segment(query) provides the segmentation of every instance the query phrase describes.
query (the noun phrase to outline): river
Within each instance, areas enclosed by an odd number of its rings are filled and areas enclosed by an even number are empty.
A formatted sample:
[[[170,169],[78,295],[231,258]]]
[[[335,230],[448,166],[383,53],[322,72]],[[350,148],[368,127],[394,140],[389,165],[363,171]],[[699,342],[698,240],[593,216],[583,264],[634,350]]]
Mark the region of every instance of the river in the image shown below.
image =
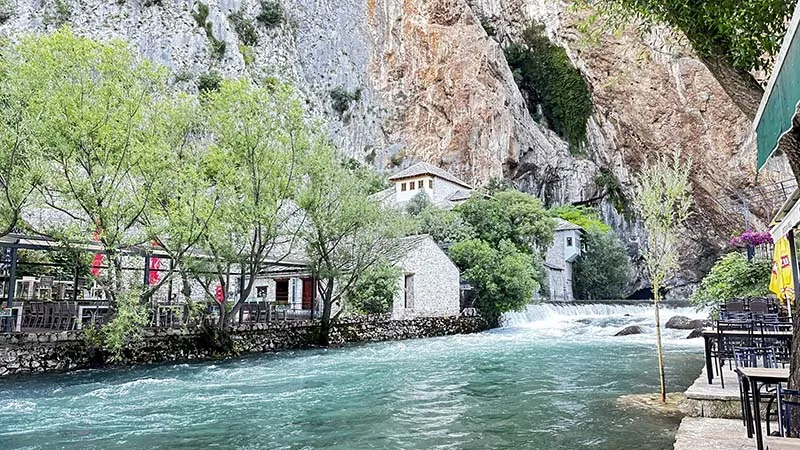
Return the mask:
[[[353,346],[339,349],[298,351],[215,362],[90,371],[0,380],[0,449],[173,449],[211,447],[226,449],[606,449],[610,450],[671,449],[678,421],[618,409],[614,402],[619,395],[656,392],[658,383],[651,307],[630,305],[533,305],[526,312],[507,315],[505,328],[478,334]],[[664,330],[668,389],[684,390],[699,373],[702,363],[702,340],[683,340],[688,331]],[[612,338],[614,332],[630,324],[644,325],[647,334]],[[698,316],[692,308],[662,310],[664,320],[675,314]]]

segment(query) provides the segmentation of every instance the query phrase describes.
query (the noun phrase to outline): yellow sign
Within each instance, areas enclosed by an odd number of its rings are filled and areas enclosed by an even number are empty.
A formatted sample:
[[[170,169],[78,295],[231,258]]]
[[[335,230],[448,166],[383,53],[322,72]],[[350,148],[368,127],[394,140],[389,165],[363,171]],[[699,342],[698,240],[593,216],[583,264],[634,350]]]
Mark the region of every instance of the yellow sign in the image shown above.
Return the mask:
[[[789,302],[793,303],[795,296],[793,285],[793,278],[792,273],[789,240],[785,237],[783,237],[774,244],[774,253],[772,271],[770,283],[770,291],[776,294],[781,301],[785,303]]]

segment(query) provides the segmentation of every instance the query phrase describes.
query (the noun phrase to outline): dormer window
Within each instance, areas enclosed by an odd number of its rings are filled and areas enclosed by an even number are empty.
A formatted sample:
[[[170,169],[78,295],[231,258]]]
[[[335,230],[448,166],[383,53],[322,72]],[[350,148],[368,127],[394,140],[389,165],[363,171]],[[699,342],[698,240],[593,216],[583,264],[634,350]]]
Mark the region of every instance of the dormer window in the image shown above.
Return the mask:
[[[402,183],[401,186],[401,191],[404,192],[407,190],[407,185],[406,183]]]
[[[566,239],[566,243],[567,247],[572,247],[573,245],[573,238],[571,237],[567,237]]]
[[[424,180],[419,180],[418,183],[418,187],[419,189],[423,189],[424,187]]]

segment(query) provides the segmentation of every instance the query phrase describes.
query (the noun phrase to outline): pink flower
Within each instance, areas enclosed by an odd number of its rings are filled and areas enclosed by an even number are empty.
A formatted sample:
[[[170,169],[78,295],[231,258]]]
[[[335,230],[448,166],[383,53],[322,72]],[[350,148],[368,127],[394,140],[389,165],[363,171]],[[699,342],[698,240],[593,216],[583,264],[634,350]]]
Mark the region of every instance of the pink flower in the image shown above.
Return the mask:
[[[748,230],[743,233],[730,239],[729,244],[732,247],[737,247],[756,246],[773,243],[771,234],[768,232],[759,232]]]

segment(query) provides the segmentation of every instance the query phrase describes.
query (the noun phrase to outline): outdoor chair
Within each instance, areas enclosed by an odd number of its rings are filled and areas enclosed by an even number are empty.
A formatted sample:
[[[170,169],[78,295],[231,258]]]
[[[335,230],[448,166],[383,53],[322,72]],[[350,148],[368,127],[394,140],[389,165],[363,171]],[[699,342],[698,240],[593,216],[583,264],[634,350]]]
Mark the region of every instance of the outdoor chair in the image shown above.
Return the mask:
[[[775,353],[772,348],[755,347],[738,347],[734,349],[734,357],[736,368],[751,368],[756,367],[773,368],[777,367]],[[750,393],[743,390],[741,376],[737,370],[737,375],[739,383],[740,396],[742,411],[742,417],[745,424],[749,429],[745,412],[745,404],[750,401]],[[769,417],[769,411],[775,398],[775,391],[768,389],[762,392],[762,398],[768,398],[767,414]],[[769,420],[767,420],[767,435],[770,431]]]
[[[715,347],[711,351],[711,356],[716,359],[716,365],[722,388],[725,389],[723,369],[726,360],[733,370],[731,363],[734,358],[734,350],[738,347],[752,347],[753,337],[753,326],[752,322],[733,322],[719,321],[717,324],[717,334],[715,343]],[[745,336],[732,336],[724,334],[728,331],[744,332]]]
[[[759,313],[763,314],[770,313],[770,304],[766,300],[758,299],[752,299],[749,304],[749,309],[751,313]]]
[[[800,408],[800,390],[791,390],[784,388],[779,384],[777,389],[777,393],[779,433],[783,437],[791,437],[791,425],[790,427],[791,416],[793,412]]]
[[[725,303],[724,307],[724,311],[727,312],[744,312],[745,310],[745,306],[744,302],[740,301],[730,301]]]

